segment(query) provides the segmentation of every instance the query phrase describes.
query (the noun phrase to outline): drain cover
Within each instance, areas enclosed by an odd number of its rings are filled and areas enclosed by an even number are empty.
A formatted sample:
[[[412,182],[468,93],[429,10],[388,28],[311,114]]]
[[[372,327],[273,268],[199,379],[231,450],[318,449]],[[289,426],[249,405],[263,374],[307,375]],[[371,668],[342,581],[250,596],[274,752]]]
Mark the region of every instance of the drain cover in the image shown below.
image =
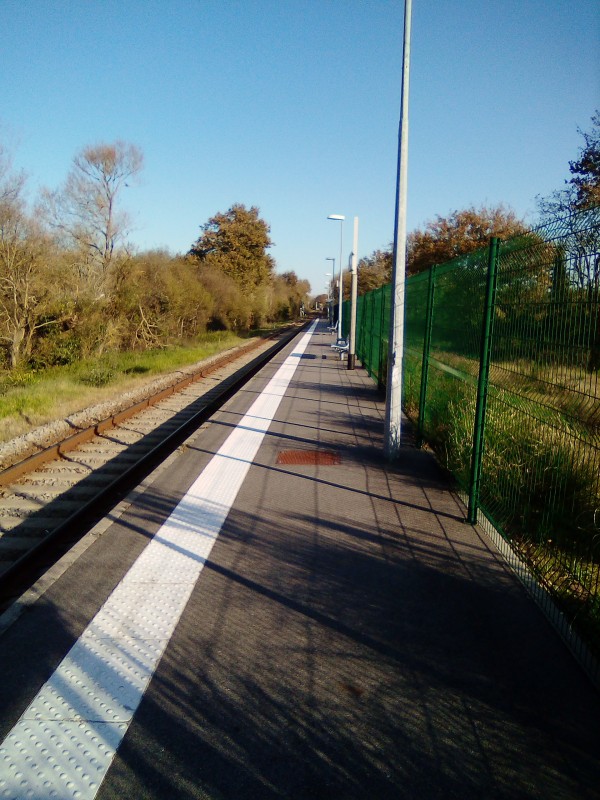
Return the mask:
[[[319,465],[328,466],[340,464],[340,456],[336,452],[321,450],[284,450],[279,453],[277,459],[277,464],[300,465]]]

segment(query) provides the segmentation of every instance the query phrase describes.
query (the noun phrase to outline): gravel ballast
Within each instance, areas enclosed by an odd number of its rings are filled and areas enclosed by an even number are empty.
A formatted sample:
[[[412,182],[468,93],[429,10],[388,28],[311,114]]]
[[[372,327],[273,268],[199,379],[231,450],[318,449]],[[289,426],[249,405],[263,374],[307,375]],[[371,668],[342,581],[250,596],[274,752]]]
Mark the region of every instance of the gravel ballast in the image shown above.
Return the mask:
[[[71,435],[98,423],[163,390],[208,367],[214,362],[237,351],[248,350],[249,343],[222,352],[209,358],[141,384],[125,392],[121,392],[113,398],[83,409],[65,418],[49,422],[0,445],[0,471],[61,441]]]

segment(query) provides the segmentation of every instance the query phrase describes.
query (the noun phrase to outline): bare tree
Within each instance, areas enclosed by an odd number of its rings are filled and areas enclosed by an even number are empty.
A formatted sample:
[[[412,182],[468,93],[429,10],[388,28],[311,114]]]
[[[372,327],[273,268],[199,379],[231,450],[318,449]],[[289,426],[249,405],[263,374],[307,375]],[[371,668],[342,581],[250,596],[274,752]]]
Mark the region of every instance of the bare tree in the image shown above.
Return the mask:
[[[9,154],[4,146],[0,142],[0,203],[5,203],[15,199],[21,195],[23,187],[25,183],[25,177],[23,173],[15,173],[12,169],[12,161]]]
[[[125,245],[130,223],[128,215],[118,207],[119,194],[140,172],[143,165],[143,156],[139,148],[119,140],[112,144],[101,144],[85,147],[74,158],[73,165],[63,188],[54,192],[44,191],[46,216],[51,226],[62,235],[65,245],[76,249],[80,256],[79,268],[81,276],[91,281],[97,290],[103,288],[114,257]]]
[[[27,213],[22,195],[24,176],[11,172],[9,159],[0,150],[0,339],[6,346],[11,367],[16,367],[25,355],[29,354],[34,334],[40,328],[54,323],[54,320],[42,319],[40,313],[49,294],[49,282],[44,279],[46,263],[46,243],[42,233]]]

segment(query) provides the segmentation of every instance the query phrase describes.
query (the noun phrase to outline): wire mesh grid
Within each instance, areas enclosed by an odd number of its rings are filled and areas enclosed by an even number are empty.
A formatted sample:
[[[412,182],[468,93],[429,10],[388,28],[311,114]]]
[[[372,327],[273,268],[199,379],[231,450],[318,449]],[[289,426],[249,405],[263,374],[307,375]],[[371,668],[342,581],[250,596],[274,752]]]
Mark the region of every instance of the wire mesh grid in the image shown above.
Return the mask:
[[[486,346],[490,375],[485,387],[484,445],[477,485],[479,507],[556,602],[568,626],[579,632],[598,659],[600,652],[600,208],[567,215],[529,233],[501,243],[494,258],[496,271],[489,343],[482,336],[490,251],[482,250],[407,279],[406,296],[403,398],[406,411],[466,492],[473,492],[473,449],[476,408],[480,400],[479,376]],[[360,297],[357,354],[370,373],[379,383],[386,381],[382,342],[389,325],[390,286]],[[385,323],[383,318],[386,295],[388,307]]]

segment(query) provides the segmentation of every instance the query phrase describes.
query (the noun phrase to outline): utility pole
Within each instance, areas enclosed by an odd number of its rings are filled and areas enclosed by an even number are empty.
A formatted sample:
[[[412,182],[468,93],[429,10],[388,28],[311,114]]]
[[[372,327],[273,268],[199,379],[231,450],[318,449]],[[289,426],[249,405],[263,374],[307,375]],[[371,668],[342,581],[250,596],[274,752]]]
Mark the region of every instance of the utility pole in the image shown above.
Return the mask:
[[[358,241],[358,217],[354,216],[354,225],[353,248],[351,256],[351,309],[348,358],[348,370],[355,370],[356,350],[356,329],[357,307],[357,288],[358,280],[357,263]]]
[[[343,244],[343,223],[345,219],[344,215],[333,214],[328,216],[327,219],[341,222],[340,223],[340,245],[339,266],[340,270],[338,318],[338,339],[342,338],[342,314],[343,292],[343,266],[342,262]]]
[[[385,452],[388,459],[393,460],[399,455],[401,432],[402,372],[403,366],[406,247],[406,218],[408,162],[408,114],[411,16],[412,8],[411,0],[405,0],[401,103],[397,175],[396,207],[392,275],[392,299],[388,354],[386,393],[385,440]]]

